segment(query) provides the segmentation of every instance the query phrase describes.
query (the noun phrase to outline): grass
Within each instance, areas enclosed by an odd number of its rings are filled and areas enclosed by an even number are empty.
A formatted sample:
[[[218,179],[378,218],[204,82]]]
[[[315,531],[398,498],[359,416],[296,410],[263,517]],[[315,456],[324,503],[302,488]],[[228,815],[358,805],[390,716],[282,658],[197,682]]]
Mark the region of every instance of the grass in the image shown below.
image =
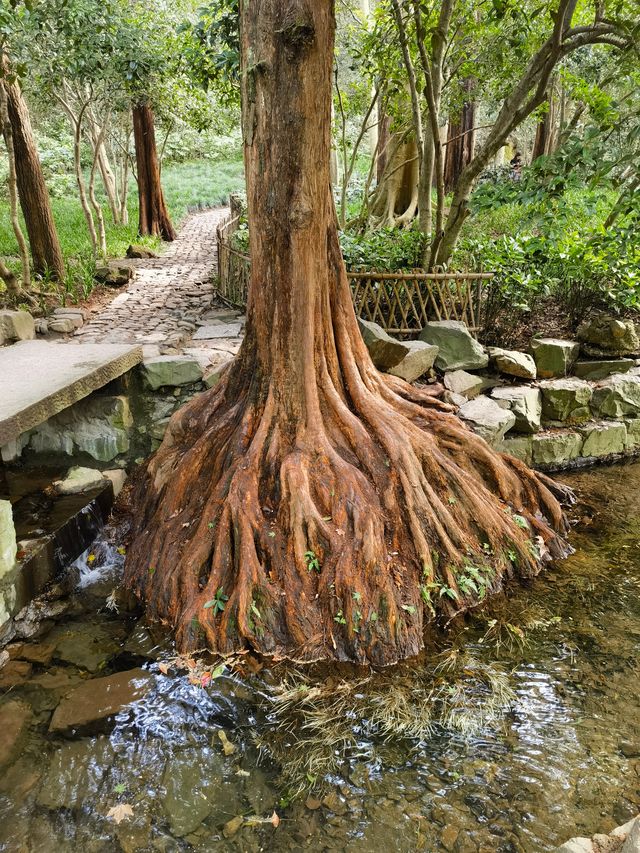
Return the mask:
[[[232,159],[216,162],[208,160],[166,164],[163,169],[162,181],[166,199],[174,224],[178,224],[193,208],[204,208],[225,203],[229,193],[244,187],[243,159],[239,155]],[[63,284],[64,295],[74,300],[88,296],[92,286],[94,266],[90,241],[85,220],[77,197],[73,195],[62,198],[52,198],[52,208],[64,256],[69,269],[67,280]],[[111,258],[123,257],[129,244],[138,241],[155,248],[160,242],[154,239],[141,240],[137,235],[138,206],[136,185],[134,180],[129,190],[128,205],[130,225],[126,226],[114,226],[107,205],[103,204],[108,254]],[[8,260],[11,266],[17,270],[17,246],[10,221],[8,200],[0,198],[0,255]]]

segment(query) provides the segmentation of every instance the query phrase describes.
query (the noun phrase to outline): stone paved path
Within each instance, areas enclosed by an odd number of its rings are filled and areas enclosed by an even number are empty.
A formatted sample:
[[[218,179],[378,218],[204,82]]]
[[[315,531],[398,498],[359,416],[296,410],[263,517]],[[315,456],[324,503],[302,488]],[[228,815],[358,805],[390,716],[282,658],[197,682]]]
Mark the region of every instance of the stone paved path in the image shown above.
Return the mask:
[[[143,345],[146,356],[185,351],[195,333],[197,338],[191,346],[202,355],[209,354],[217,357],[204,360],[217,361],[220,355],[236,353],[239,343],[239,328],[234,316],[237,312],[215,309],[213,305],[213,281],[217,260],[216,226],[228,213],[228,208],[218,208],[193,215],[185,223],[176,240],[168,245],[160,257],[152,259],[127,260],[126,264],[136,268],[136,275],[125,291],[118,294],[110,304],[75,332],[75,341],[85,343],[135,343]]]

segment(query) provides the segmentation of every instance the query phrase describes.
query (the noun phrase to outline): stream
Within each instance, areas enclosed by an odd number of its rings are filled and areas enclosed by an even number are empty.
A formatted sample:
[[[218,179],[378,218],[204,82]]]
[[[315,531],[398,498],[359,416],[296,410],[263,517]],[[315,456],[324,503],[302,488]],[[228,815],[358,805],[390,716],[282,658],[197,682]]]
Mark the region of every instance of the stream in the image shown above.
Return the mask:
[[[282,666],[268,671],[248,655],[225,668],[176,656],[169,634],[144,622],[117,590],[124,557],[113,532],[108,530],[70,569],[77,587],[64,614],[45,623],[42,635],[13,646],[11,683],[0,668],[0,712],[22,715],[20,748],[0,772],[0,851],[36,852],[179,851],[449,851],[469,853],[549,851],[572,836],[608,832],[640,811],[640,462],[564,475],[580,496],[572,539],[576,554],[526,586],[519,586],[449,629],[429,658],[349,684],[346,672],[308,674]],[[133,699],[114,716],[105,715],[97,689],[109,677]],[[82,687],[67,724],[61,698]]]

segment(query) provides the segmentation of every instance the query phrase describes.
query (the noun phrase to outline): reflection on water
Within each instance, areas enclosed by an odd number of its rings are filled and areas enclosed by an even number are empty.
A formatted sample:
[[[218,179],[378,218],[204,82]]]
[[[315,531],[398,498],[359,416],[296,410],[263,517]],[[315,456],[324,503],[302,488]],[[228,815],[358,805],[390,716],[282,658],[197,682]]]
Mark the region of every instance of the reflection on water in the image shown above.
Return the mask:
[[[501,713],[461,732],[435,725],[429,738],[382,738],[379,709],[399,685],[412,690],[425,679],[423,670],[403,668],[374,678],[356,692],[329,726],[303,729],[296,711],[283,715],[270,697],[282,673],[224,673],[204,688],[175,666],[169,638],[126,613],[126,602],[112,593],[123,561],[116,544],[105,541],[78,560],[79,588],[70,613],[47,634],[13,653],[29,661],[0,690],[0,713],[11,702],[12,725],[23,728],[0,778],[0,851],[264,850],[405,851],[546,851],[572,835],[606,832],[640,811],[640,464],[570,475],[581,498],[574,541],[576,554],[556,569],[454,629],[446,640],[457,652],[456,685],[439,677],[440,697],[478,696],[468,662],[504,678],[510,701]],[[49,734],[51,717],[62,696],[87,681],[142,666],[154,673],[150,691],[112,718]],[[326,755],[326,783],[309,771],[307,792],[293,799],[293,769],[304,775],[304,761],[313,758],[321,768]],[[277,828],[267,821],[275,809],[281,821]],[[243,826],[228,824],[235,816],[245,816]]]

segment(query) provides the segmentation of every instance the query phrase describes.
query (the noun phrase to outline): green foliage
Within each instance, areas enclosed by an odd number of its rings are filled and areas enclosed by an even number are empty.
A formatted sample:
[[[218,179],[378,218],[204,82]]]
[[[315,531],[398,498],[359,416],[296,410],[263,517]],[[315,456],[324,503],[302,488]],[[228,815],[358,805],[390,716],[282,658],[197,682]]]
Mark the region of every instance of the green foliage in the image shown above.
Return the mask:
[[[215,597],[204,604],[204,609],[212,609],[214,616],[224,611],[227,601],[228,603],[229,597],[224,592],[222,587],[217,590],[214,596]]]
[[[317,556],[313,550],[308,550],[304,556],[305,560],[308,571],[314,571],[319,573],[321,570],[321,566],[319,560]]]
[[[425,236],[417,230],[407,230],[381,229],[364,235],[341,232],[340,239],[343,254],[348,270],[375,270],[394,271],[411,270],[421,267],[425,244]]]

